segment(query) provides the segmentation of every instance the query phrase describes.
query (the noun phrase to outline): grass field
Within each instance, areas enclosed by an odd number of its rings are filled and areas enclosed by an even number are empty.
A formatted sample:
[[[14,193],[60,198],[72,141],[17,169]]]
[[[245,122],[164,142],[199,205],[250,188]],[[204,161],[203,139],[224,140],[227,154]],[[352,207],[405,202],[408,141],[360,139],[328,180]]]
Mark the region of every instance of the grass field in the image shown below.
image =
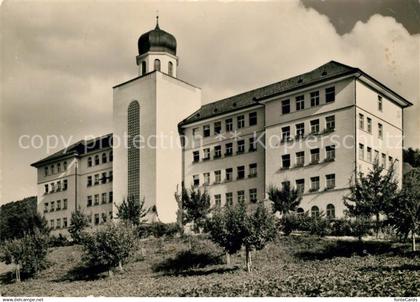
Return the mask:
[[[116,272],[111,279],[105,272],[94,277],[87,274],[81,262],[82,251],[80,246],[72,246],[52,248],[49,254],[49,267],[36,277],[18,284],[11,281],[10,266],[1,265],[1,296],[195,296],[420,296],[420,255],[407,252],[408,246],[381,242],[340,241],[301,236],[279,238],[261,251],[253,253],[253,270],[250,274],[243,270],[244,265],[243,252],[234,255],[230,266],[223,264],[224,256],[221,250],[206,239],[193,238],[192,240],[176,238],[170,239],[150,239],[142,241],[142,251],[138,251],[133,260],[125,265],[122,273]]]

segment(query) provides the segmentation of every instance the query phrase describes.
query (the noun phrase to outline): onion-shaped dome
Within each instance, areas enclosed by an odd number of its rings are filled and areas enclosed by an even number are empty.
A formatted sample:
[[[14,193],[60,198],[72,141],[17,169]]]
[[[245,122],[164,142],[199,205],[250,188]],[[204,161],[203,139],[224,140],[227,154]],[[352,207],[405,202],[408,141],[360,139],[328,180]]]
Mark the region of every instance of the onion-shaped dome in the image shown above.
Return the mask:
[[[157,21],[156,27],[152,30],[141,35],[138,41],[138,47],[139,55],[145,54],[150,51],[167,52],[171,54],[176,55],[176,47],[177,45],[175,37],[171,34],[165,31],[160,29]]]

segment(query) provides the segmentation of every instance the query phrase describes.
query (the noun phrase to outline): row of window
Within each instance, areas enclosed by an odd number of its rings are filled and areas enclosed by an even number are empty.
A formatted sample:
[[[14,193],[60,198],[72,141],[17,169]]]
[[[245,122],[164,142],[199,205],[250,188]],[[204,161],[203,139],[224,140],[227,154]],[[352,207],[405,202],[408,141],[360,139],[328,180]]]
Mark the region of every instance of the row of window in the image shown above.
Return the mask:
[[[63,199],[61,202],[61,200],[46,202],[44,204],[44,213],[58,211],[62,210],[66,210],[68,206],[68,202],[67,199]]]
[[[61,162],[47,166],[44,167],[44,176],[53,175],[61,172],[67,170],[67,161],[65,161],[61,163]]]
[[[108,214],[104,212],[100,213],[95,213],[93,216],[92,214],[88,215],[87,216],[89,224],[100,225],[98,224],[106,223],[109,217],[110,221],[113,217],[112,211],[109,211]]]
[[[372,120],[370,117],[366,117],[366,130],[365,127],[365,119],[364,114],[360,113],[359,114],[359,129],[366,131],[371,134],[372,134]],[[377,126],[378,134],[378,138],[383,139],[383,125],[380,123],[378,123]]]
[[[63,218],[57,218],[56,220],[52,219],[50,220],[49,227],[52,229],[56,229],[67,228],[68,224],[67,216]],[[61,223],[62,221],[62,225]]]
[[[87,187],[89,187],[93,185],[105,184],[108,182],[112,182],[113,180],[113,172],[112,170],[107,173],[108,172],[102,172],[102,174],[96,174],[93,176],[87,176]]]
[[[240,129],[246,127],[246,122],[245,115],[241,114],[236,117],[236,129]],[[257,112],[250,112],[248,115],[248,122],[247,126],[253,126],[257,125]],[[228,132],[233,131],[233,118],[229,118],[224,120],[224,132]],[[222,133],[222,121],[216,121],[213,125],[213,135],[217,135]],[[202,136],[207,137],[211,136],[211,127],[210,123],[202,126]],[[194,137],[198,137],[200,134],[200,128],[198,127],[192,129],[192,133]]]
[[[309,121],[310,130],[309,135],[315,135],[325,133],[329,133],[335,130],[336,125],[335,120],[335,115],[325,117],[325,127],[322,133],[320,130],[320,120],[316,119]],[[294,137],[297,139],[304,138],[305,136],[305,124],[306,123],[302,122],[295,125],[295,133]],[[288,141],[292,141],[291,130],[291,126],[282,127],[282,134],[281,138],[282,142]]]
[[[113,152],[111,151],[109,152],[105,152],[101,154],[101,156],[98,154],[97,153],[94,157],[90,156],[88,157],[87,162],[87,166],[90,167],[95,166],[109,162],[112,162],[113,160]]]
[[[326,209],[326,217],[330,219],[336,218],[335,217],[335,206],[332,204],[327,204]],[[319,207],[317,206],[312,206],[310,211],[311,217],[319,217],[321,213]],[[297,210],[297,214],[300,215],[304,215],[304,211],[303,208],[298,208]]]
[[[372,148],[368,146],[365,149],[365,145],[360,143],[359,146],[359,159],[362,160],[372,163],[376,161],[380,164],[385,168],[390,167],[394,162],[394,160],[392,156],[388,156],[388,163],[387,160],[387,156],[385,153],[381,153],[380,157],[380,152],[377,150],[372,150]],[[366,153],[365,155],[365,151],[366,149]]]
[[[245,166],[238,166],[236,170],[237,174],[236,180],[246,179],[246,175]],[[253,163],[249,165],[248,174],[248,178],[257,177],[257,163]],[[233,181],[233,168],[226,168],[225,171],[225,182]],[[214,173],[214,184],[218,184],[222,182],[222,171],[217,169]],[[203,185],[210,185],[211,183],[210,176],[210,172],[205,172],[207,173],[203,173]],[[196,187],[200,186],[200,176],[197,174],[193,176],[193,185]]]
[[[334,161],[336,156],[335,151],[335,145],[325,146],[325,155],[324,162]],[[320,150],[319,148],[315,148],[310,150],[310,158],[309,165],[316,164],[320,163]],[[300,151],[295,153],[295,163],[293,167],[303,167],[305,164],[305,151]],[[289,154],[284,154],[286,155],[282,155],[282,169],[289,169],[291,166],[291,155]]]
[[[112,191],[110,192],[105,192],[100,195],[100,194],[91,195],[87,196],[87,207],[95,206],[101,204],[113,203],[113,193]]]
[[[257,190],[256,188],[252,188],[248,190],[249,201],[253,203],[257,202],[258,198],[257,197]],[[237,192],[237,201],[240,202],[246,202],[246,197],[245,190],[240,190],[238,191]],[[225,193],[225,204],[228,205],[232,205],[233,203],[233,192],[227,192],[229,193]],[[215,194],[214,196],[215,206],[217,207],[221,207],[222,203],[222,195],[220,194]]]
[[[334,189],[336,185],[335,180],[335,174],[329,174],[325,175],[325,190],[327,190]],[[320,190],[320,177],[318,176],[313,176],[315,177],[310,177],[310,185],[309,192],[315,192]],[[305,179],[301,178],[303,179],[298,179],[295,181],[295,185],[298,192],[303,193],[305,192]],[[282,184],[283,188],[287,186],[290,186],[290,181],[283,181]]]
[[[161,71],[161,62],[159,59],[155,59],[154,62],[154,70],[159,71]],[[168,62],[168,74],[171,76],[173,76],[173,64],[172,62]],[[147,70],[146,66],[146,62],[144,61],[141,62],[142,75],[146,74]]]
[[[238,140],[236,144],[236,154],[242,154],[246,152],[246,147],[245,140]],[[213,152],[213,159],[217,159],[222,158],[222,145],[215,145]],[[225,143],[225,148],[224,157],[233,156],[233,143]],[[255,142],[255,137],[249,138],[248,152],[253,152],[257,150],[257,146]],[[202,161],[211,160],[211,152],[210,148],[203,148],[203,154]],[[198,151],[193,151],[193,162],[195,163],[200,161],[200,151],[196,150]]]
[[[329,87],[325,89],[325,101],[327,104],[335,101],[335,87]],[[319,91],[312,91],[314,92],[310,92],[310,107],[315,107],[320,105],[320,95]],[[305,110],[305,97],[304,95],[300,95],[295,97],[295,111]],[[291,101],[290,99],[286,99],[281,102],[282,106],[282,114],[287,114],[291,112]]]
[[[50,183],[51,184],[45,184],[44,187],[44,194],[52,193],[56,192],[65,191],[68,189],[68,181],[67,179],[63,179],[65,180]]]

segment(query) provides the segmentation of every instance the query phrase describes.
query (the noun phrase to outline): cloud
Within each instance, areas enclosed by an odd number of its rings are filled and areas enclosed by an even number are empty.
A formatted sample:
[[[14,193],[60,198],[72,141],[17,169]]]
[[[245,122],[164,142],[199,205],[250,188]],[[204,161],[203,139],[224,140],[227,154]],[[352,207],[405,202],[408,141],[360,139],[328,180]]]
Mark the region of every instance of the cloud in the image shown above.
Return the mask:
[[[86,135],[100,135],[112,131],[112,86],[136,76],[137,40],[140,34],[154,27],[155,10],[159,10],[161,27],[177,36],[180,61],[178,77],[203,88],[204,102],[212,101],[277,81],[307,71],[333,59],[362,69],[415,103],[406,115],[407,145],[420,147],[416,132],[419,126],[419,53],[420,35],[411,35],[393,18],[374,15],[366,23],[358,22],[348,34],[339,36],[327,17],[294,1],[270,2],[217,2],[139,2],[91,2],[7,2],[2,4],[2,64],[1,139],[2,203],[35,193],[35,170],[28,164],[45,156],[45,150],[20,150],[16,142],[21,134],[56,134],[73,135],[75,140]]]

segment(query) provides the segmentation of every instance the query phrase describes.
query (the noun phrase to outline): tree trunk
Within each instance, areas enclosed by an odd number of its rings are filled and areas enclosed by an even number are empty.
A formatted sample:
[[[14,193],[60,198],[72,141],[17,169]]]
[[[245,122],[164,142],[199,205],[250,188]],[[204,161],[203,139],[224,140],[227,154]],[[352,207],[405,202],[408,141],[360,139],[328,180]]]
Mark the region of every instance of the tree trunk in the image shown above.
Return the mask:
[[[251,272],[252,261],[251,258],[251,251],[249,247],[246,247],[246,262],[247,272]]]
[[[192,248],[191,235],[189,235],[188,238],[188,245],[190,251]]]
[[[122,261],[120,260],[118,264],[118,269],[119,271],[123,271]]]
[[[416,244],[415,233],[416,232],[412,231],[412,249],[414,253],[416,250]]]
[[[380,225],[379,218],[379,214],[376,214],[376,238],[380,237],[379,236]]]
[[[20,267],[21,267],[20,263],[19,261],[16,265],[16,282],[20,283],[21,281]]]
[[[226,253],[226,264],[229,266],[231,263],[230,255],[227,251]]]

